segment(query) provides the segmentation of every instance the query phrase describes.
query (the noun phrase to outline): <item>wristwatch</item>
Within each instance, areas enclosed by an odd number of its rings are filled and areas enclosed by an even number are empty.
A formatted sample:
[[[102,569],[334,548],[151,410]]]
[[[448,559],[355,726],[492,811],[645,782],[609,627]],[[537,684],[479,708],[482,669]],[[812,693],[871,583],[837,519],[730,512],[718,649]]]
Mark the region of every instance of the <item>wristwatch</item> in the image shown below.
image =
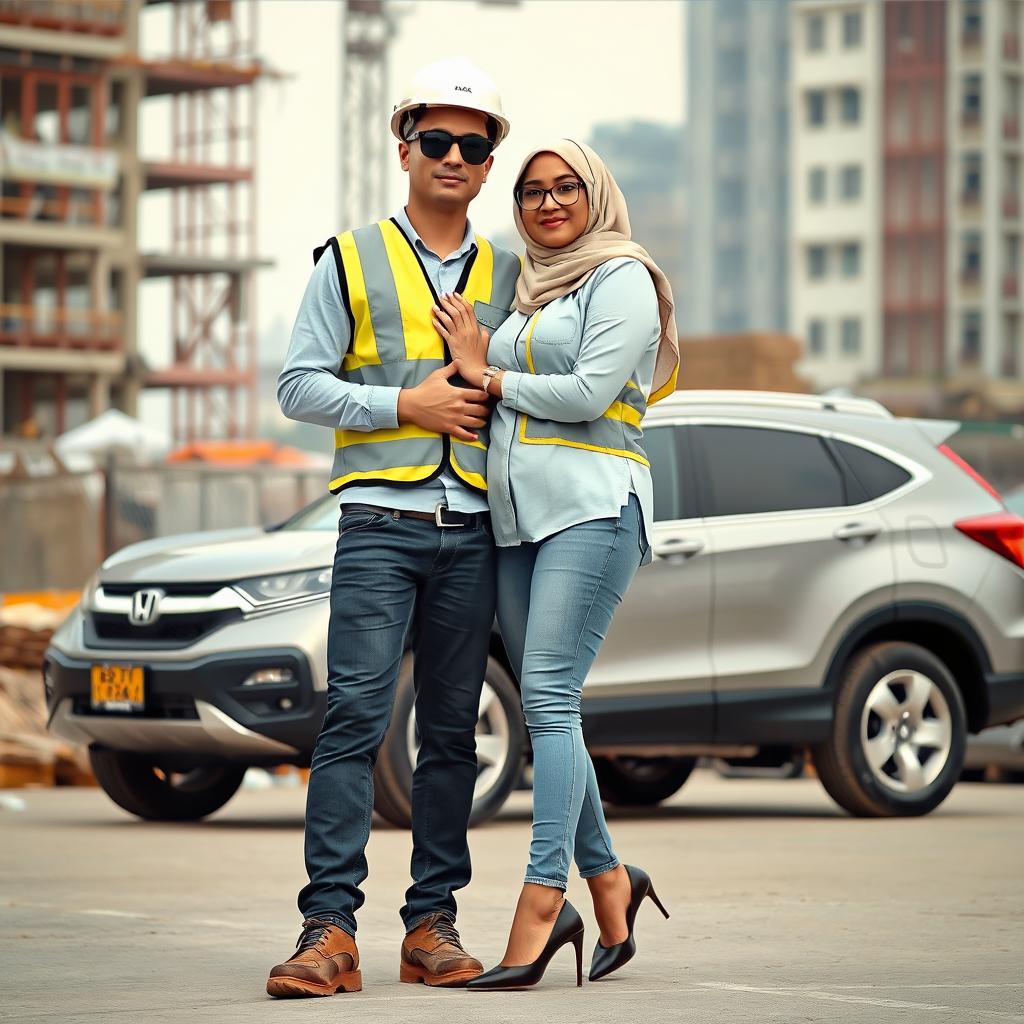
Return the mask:
[[[490,384],[497,374],[503,372],[501,368],[494,365],[488,365],[482,374],[483,389],[490,394]]]

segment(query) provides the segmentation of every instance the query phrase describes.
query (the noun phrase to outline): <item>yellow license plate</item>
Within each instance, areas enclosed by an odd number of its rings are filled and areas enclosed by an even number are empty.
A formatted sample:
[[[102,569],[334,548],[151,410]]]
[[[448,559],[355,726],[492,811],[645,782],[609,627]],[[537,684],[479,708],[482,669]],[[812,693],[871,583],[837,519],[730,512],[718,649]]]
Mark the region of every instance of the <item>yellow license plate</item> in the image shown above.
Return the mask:
[[[143,670],[142,666],[120,665],[92,665],[91,670],[91,704],[93,708],[107,710],[127,710],[132,711],[144,709],[144,685]]]

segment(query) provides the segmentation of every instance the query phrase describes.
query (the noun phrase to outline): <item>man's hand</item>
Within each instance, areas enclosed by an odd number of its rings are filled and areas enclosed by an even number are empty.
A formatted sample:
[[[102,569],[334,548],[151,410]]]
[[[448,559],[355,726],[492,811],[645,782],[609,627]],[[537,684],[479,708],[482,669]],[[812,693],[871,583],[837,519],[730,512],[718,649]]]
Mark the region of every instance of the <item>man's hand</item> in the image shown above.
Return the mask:
[[[455,387],[448,382],[458,371],[454,363],[434,371],[417,386],[400,390],[398,402],[398,416],[400,424],[412,423],[426,430],[446,434],[463,441],[477,441],[477,435],[471,431],[485,426],[489,412],[487,392],[480,390]]]

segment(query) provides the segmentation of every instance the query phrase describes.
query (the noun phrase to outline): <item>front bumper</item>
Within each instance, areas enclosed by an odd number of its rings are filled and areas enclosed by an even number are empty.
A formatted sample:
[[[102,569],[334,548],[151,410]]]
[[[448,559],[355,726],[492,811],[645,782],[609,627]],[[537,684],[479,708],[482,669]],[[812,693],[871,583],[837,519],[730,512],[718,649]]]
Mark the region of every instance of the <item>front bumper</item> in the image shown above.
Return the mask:
[[[209,655],[192,660],[152,661],[139,651],[113,656],[107,651],[87,658],[75,657],[50,646],[44,665],[50,731],[73,742],[141,753],[214,757],[254,764],[308,762],[326,710],[326,691],[315,689],[308,657],[302,650],[285,647],[263,648]],[[144,666],[145,708],[142,712],[96,712],[91,707],[91,666],[95,663],[130,663]],[[244,682],[256,669],[289,668],[294,678],[288,682],[244,686]]]

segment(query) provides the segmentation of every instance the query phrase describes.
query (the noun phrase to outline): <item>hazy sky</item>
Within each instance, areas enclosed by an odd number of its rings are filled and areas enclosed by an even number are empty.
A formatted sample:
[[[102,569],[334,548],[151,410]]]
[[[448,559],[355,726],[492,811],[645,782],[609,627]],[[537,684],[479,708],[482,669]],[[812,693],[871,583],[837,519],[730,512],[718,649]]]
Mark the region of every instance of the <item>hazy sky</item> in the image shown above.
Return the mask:
[[[476,228],[486,234],[511,228],[510,197],[514,172],[531,143],[573,134],[585,139],[597,122],[637,119],[678,123],[684,113],[684,5],[673,0],[528,0],[513,6],[477,4],[471,0],[405,0],[395,5],[402,12],[391,54],[389,97],[399,94],[408,75],[417,67],[445,56],[469,55],[497,80],[513,131],[496,154],[495,168],[470,213]],[[341,54],[341,5],[331,0],[258,0],[260,49],[265,62],[289,77],[260,85],[258,209],[260,252],[276,261],[276,268],[260,273],[258,287],[258,329],[264,340],[263,360],[274,360],[279,327],[289,331],[311,268],[311,249],[333,233],[352,226],[338,224],[338,162]],[[165,249],[166,213],[159,200],[147,201],[142,248]],[[167,322],[166,290],[153,287],[143,294],[142,314],[153,325]],[[156,328],[140,331],[142,349],[156,366],[167,360],[168,340]],[[142,136],[145,155],[163,156],[165,121],[156,113]],[[395,154],[388,192],[392,208],[403,201],[407,187]],[[159,22],[147,11],[143,18],[147,52],[159,53]],[[145,401],[146,418],[158,421],[165,403],[152,394]],[[378,130],[397,148],[383,117]]]
[[[511,186],[520,158],[533,141],[575,134],[586,137],[596,122],[640,118],[666,122],[680,121],[683,109],[683,10],[679,2],[639,2],[534,0],[514,6],[483,5],[466,0],[431,0],[398,5],[404,11],[390,59],[391,95],[398,95],[411,70],[444,56],[469,55],[497,80],[513,131],[497,152],[494,172],[470,211],[476,227],[484,233],[511,228]],[[269,325],[277,312],[290,323],[309,272],[311,247],[350,225],[338,224],[337,171],[341,29],[340,6],[328,0],[262,0],[260,7],[262,49],[270,64],[295,76],[285,83],[268,85],[263,94],[260,231],[262,251],[277,258],[278,267],[260,278],[260,321]],[[404,199],[407,182],[394,155],[388,193],[393,207]],[[384,121],[379,128],[396,154],[397,146]]]

